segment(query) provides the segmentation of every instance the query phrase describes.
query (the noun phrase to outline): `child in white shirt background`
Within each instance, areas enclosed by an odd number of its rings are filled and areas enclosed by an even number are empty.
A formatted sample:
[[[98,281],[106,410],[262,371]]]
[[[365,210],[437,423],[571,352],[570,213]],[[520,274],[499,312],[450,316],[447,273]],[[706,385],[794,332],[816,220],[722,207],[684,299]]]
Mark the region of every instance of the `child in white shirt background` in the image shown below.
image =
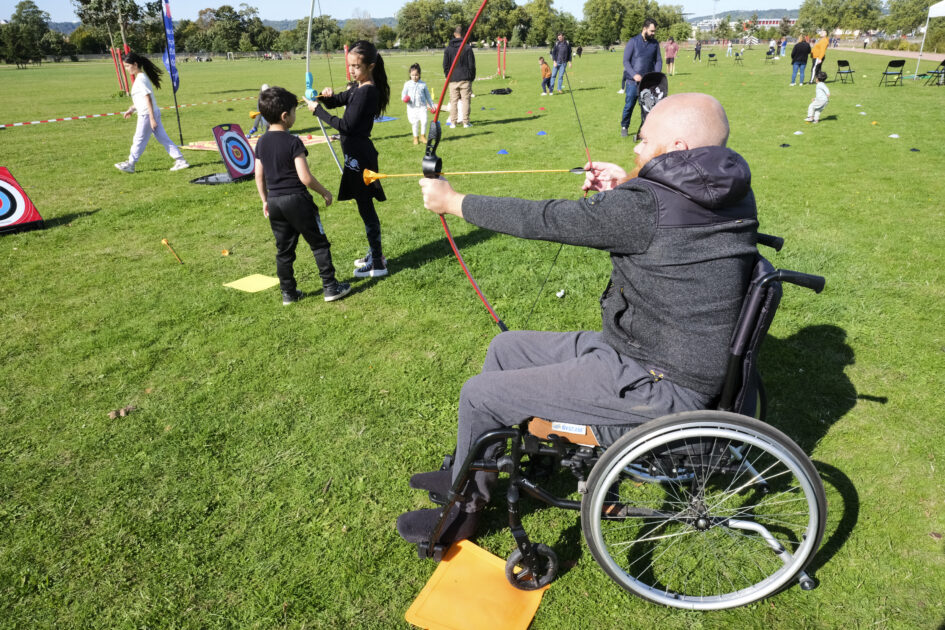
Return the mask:
[[[413,144],[421,143],[426,144],[427,114],[428,108],[434,107],[433,101],[426,83],[421,80],[421,67],[415,63],[409,69],[410,80],[404,83],[401,98],[407,105],[407,118],[412,128]]]

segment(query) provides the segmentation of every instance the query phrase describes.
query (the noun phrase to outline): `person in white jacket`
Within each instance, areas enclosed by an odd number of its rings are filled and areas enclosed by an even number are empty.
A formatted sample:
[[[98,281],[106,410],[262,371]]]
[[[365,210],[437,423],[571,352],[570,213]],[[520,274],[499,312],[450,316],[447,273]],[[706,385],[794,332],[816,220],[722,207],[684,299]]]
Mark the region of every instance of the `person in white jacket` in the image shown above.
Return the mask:
[[[421,143],[426,144],[427,114],[428,108],[432,108],[434,104],[428,86],[421,79],[421,69],[419,64],[415,63],[410,66],[409,72],[410,80],[403,85],[401,98],[407,107],[407,119],[411,125],[414,145]]]

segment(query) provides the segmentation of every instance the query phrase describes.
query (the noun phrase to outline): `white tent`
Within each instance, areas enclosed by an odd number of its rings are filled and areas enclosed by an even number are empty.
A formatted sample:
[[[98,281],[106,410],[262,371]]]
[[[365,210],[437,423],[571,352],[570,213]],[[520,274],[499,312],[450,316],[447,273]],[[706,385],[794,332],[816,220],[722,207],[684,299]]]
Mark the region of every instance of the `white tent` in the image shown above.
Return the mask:
[[[928,28],[930,19],[934,17],[945,17],[945,0],[942,0],[934,4],[929,7],[928,15],[922,42],[918,58],[914,79],[918,79],[918,70],[924,48],[924,44],[927,36]]]

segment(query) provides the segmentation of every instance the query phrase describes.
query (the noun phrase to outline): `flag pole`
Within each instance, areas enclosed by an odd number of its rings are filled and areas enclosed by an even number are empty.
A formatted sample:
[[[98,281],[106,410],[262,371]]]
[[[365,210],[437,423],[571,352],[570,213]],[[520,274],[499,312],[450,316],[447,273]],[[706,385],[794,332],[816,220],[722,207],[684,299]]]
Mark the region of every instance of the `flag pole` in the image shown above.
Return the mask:
[[[168,71],[171,75],[171,69],[177,69],[171,56],[172,50],[170,41],[168,35],[168,24],[170,24],[170,28],[173,29],[173,21],[165,10],[165,6],[169,6],[169,0],[165,0],[162,4],[162,15],[164,23],[164,32],[166,45],[165,54],[167,58]],[[177,85],[174,84],[174,77],[171,76],[172,92],[175,105],[175,112],[178,124],[180,143],[182,147],[184,145],[178,102],[176,97]]]

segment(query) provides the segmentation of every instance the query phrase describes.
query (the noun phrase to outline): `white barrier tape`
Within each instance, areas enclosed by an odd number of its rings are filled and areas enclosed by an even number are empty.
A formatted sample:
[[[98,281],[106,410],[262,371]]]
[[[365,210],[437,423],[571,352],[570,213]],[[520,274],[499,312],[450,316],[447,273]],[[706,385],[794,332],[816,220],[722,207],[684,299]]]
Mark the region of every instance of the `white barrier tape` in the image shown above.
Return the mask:
[[[121,116],[124,112],[110,112],[112,113],[97,114],[57,118],[42,120],[4,124],[0,124],[0,128],[14,127],[73,120],[78,120],[96,118],[111,116]],[[200,105],[204,105],[240,101],[253,99],[258,97],[253,96],[245,97],[180,105],[179,104],[178,109]],[[159,108],[162,110],[170,110],[175,109],[174,105]]]

